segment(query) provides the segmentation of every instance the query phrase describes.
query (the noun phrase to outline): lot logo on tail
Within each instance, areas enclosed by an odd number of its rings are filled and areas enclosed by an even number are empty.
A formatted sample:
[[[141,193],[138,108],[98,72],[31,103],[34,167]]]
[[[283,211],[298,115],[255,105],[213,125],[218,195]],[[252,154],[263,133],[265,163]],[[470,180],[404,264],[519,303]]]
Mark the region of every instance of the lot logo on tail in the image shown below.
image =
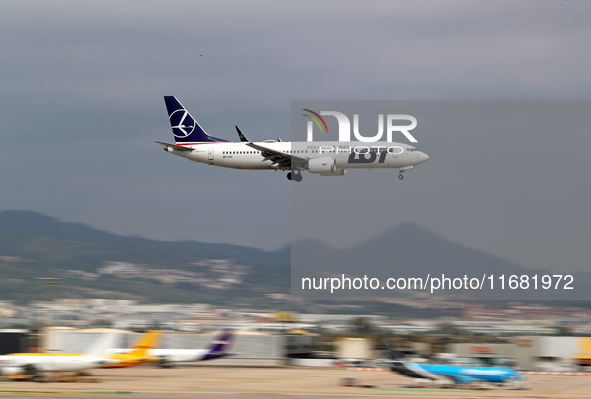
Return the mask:
[[[178,138],[184,138],[189,136],[194,130],[197,124],[185,109],[180,109],[173,112],[169,117],[174,136]]]

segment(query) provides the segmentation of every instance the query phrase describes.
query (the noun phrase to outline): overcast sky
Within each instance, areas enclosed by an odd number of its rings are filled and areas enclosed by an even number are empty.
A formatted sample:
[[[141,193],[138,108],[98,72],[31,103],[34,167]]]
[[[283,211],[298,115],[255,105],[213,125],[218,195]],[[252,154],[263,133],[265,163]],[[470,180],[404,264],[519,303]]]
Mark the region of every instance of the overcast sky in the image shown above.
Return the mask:
[[[211,135],[236,141],[235,123],[253,140],[291,136],[291,101],[295,99],[504,100],[587,100],[591,98],[590,3],[583,1],[411,1],[203,2],[190,1],[138,2],[4,1],[0,19],[1,133],[0,138],[0,210],[32,210],[121,234],[171,240],[183,239],[241,244],[274,250],[291,240],[291,186],[283,172],[230,170],[192,163],[166,153],[153,140],[172,141],[172,137],[162,96],[175,94]],[[574,269],[587,269],[590,257],[591,218],[590,205],[591,140],[584,116],[590,114],[588,102],[557,105],[565,122],[532,126],[502,124],[502,134],[494,138],[494,129],[454,130],[456,120],[441,115],[446,134],[440,135],[434,122],[417,126],[418,146],[432,157],[399,183],[396,171],[375,171],[384,182],[368,205],[377,210],[373,230],[367,228],[361,237],[344,237],[347,244],[387,230],[403,222],[414,222],[450,240],[484,250],[529,267],[550,268],[560,262]],[[323,187],[334,179],[360,179],[361,171],[333,178],[305,175],[303,180]],[[332,244],[330,229],[312,231]],[[314,205],[329,208],[335,204],[318,200]],[[495,148],[504,155],[492,157],[489,148]]]

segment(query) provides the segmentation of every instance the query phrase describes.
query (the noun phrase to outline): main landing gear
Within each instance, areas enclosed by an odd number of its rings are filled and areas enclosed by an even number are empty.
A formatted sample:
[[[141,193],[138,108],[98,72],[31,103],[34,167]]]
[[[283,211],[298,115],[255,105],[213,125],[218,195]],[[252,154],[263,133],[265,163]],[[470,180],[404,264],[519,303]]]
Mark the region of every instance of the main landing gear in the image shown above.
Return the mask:
[[[302,176],[300,171],[299,170],[295,170],[291,172],[288,172],[287,177],[288,180],[292,180],[298,182],[299,182],[302,180]]]
[[[403,172],[402,169],[399,173],[398,178],[399,180],[403,180],[404,178],[404,177],[402,173]]]

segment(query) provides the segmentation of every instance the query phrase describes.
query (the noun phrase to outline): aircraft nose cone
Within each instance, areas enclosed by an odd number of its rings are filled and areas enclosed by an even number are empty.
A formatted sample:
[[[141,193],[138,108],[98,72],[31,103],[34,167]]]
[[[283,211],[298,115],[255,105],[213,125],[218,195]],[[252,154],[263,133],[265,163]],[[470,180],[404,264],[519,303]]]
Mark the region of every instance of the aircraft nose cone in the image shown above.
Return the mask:
[[[429,158],[429,157],[426,153],[422,152],[419,152],[418,157],[419,163],[422,163],[428,160]]]

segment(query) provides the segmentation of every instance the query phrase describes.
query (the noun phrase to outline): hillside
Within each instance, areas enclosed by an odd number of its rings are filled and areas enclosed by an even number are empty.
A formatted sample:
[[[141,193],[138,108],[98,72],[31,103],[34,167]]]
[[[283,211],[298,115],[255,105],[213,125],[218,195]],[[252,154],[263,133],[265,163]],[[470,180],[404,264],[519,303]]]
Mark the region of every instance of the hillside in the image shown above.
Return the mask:
[[[38,213],[25,211],[0,212],[0,287],[2,299],[25,300],[46,298],[49,294],[40,285],[37,279],[41,277],[61,278],[59,289],[59,297],[90,297],[95,296],[139,299],[145,301],[230,303],[238,297],[256,300],[268,293],[286,293],[289,289],[289,249],[275,252],[268,252],[242,246],[193,242],[167,242],[130,237],[122,237],[77,223],[63,222]]]
[[[531,270],[494,255],[451,242],[414,224],[406,223],[367,241],[346,249],[334,249],[316,241],[303,241],[278,251],[269,251],[229,244],[213,244],[190,241],[170,242],[120,236],[77,223],[65,222],[39,213],[27,211],[0,211],[0,300],[24,301],[62,297],[134,298],[146,302],[204,302],[218,304],[266,307],[269,303],[267,294],[289,294],[291,277],[304,274],[324,276],[344,273],[354,276],[366,274],[379,278],[398,277],[419,277],[432,273],[478,276],[485,274],[534,274]],[[575,290],[568,292],[541,291],[536,295],[519,296],[519,292],[479,292],[470,294],[471,298],[503,300],[517,299],[552,300],[563,299],[580,300],[589,299],[590,273],[575,273]],[[53,277],[61,279],[58,287],[42,287],[38,278]],[[309,293],[299,293],[309,299]],[[289,266],[295,266],[293,275]],[[393,292],[392,297],[401,296]]]

